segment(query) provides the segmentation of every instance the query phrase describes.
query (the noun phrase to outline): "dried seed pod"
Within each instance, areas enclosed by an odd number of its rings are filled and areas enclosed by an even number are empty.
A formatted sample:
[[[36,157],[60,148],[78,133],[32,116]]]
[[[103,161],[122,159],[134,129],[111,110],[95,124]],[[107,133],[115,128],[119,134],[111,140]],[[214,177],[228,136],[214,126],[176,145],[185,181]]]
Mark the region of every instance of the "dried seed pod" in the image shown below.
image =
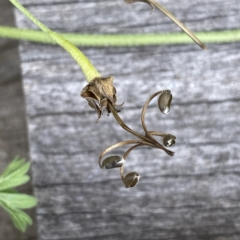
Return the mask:
[[[130,172],[132,173],[128,173],[124,178],[123,182],[126,188],[133,187],[136,185],[140,178],[140,175],[136,172]]]
[[[118,156],[114,155],[116,156],[110,156],[103,160],[102,164],[102,168],[110,169],[115,168],[121,167],[125,161],[125,160],[122,156]]]
[[[116,105],[117,98],[116,95],[116,90],[113,84],[114,78],[113,76],[110,76],[105,78],[104,77],[100,77],[96,78],[88,84],[88,85],[84,87],[80,94],[81,96],[87,100],[90,107],[96,110],[96,111],[98,115],[98,119],[100,118],[103,112],[104,107],[105,108],[109,114],[111,112],[108,105],[108,102],[110,102],[114,108]]]
[[[170,110],[170,107],[172,99],[172,95],[170,90],[165,90],[159,97],[158,102],[158,106],[161,112],[165,114],[168,114]]]
[[[163,137],[163,142],[166,147],[169,147],[173,145],[174,144],[175,144],[176,137],[174,135],[168,134]]]

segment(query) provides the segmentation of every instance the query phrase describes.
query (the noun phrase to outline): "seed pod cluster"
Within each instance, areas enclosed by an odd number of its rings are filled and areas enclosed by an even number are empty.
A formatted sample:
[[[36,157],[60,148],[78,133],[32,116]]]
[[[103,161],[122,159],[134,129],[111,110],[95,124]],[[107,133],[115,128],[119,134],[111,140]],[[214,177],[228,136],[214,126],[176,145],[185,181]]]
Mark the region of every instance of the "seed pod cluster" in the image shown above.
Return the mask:
[[[124,167],[127,157],[132,150],[138,147],[144,146],[148,146],[160,149],[166,152],[169,156],[173,156],[175,153],[165,147],[171,147],[175,142],[176,138],[174,135],[161,132],[153,131],[148,131],[147,127],[145,123],[145,116],[147,108],[149,104],[154,97],[159,96],[158,101],[158,106],[160,111],[165,114],[169,114],[172,100],[172,95],[170,90],[164,90],[155,93],[149,97],[149,98],[145,103],[142,110],[141,119],[142,125],[145,135],[143,135],[133,130],[129,127],[126,124],[120,117],[117,111],[114,107],[111,101],[107,101],[107,107],[112,114],[115,118],[121,127],[133,135],[139,138],[139,140],[127,140],[114,144],[107,148],[100,154],[99,159],[99,166],[102,168],[109,169],[120,168],[120,173],[123,183],[126,188],[130,188],[135,186],[139,182],[140,176],[137,172],[131,172],[125,175],[124,174]],[[124,156],[113,155],[106,158],[102,161],[101,160],[104,155],[116,148],[129,144],[133,146],[128,149],[123,155]],[[154,135],[162,138],[163,145],[160,143],[153,137]]]

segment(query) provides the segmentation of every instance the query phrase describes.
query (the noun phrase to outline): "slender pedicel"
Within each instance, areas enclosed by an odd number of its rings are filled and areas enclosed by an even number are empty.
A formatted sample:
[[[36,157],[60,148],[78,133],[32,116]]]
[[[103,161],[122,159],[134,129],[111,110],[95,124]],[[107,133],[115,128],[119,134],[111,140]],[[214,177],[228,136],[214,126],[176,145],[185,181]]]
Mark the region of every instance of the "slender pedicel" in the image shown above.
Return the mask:
[[[176,24],[186,33],[189,37],[203,49],[206,49],[206,47],[190,30],[181,22],[170,12],[165,8],[157,2],[154,0],[123,0],[127,3],[132,4],[130,3],[140,2],[144,2],[151,6],[153,10],[154,6],[155,7],[161,11],[163,13]]]

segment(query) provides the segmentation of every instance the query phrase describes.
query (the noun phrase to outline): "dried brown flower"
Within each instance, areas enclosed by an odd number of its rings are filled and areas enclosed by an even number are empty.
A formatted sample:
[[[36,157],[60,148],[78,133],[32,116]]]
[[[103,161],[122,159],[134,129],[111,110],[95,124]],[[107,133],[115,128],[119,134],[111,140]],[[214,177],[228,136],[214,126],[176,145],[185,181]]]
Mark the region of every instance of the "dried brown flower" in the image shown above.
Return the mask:
[[[113,84],[114,78],[115,77],[111,76],[104,78],[105,77],[97,78],[96,78],[92,81],[86,86],[83,89],[80,94],[81,97],[85,98],[88,102],[89,106],[94,109],[95,109],[98,115],[98,119],[100,118],[103,112],[104,107],[105,108],[109,114],[111,112],[108,106],[108,102],[109,104],[110,102],[113,107],[117,106],[116,103],[117,99],[116,94],[116,90]]]
[[[148,146],[160,149],[166,152],[168,155],[173,156],[175,153],[166,148],[152,136],[158,136],[163,137],[163,142],[165,146],[169,147],[175,143],[176,136],[155,131],[149,131],[146,126],[145,121],[145,116],[147,108],[152,99],[159,95],[158,105],[160,109],[160,111],[166,114],[170,111],[170,106],[172,99],[172,95],[170,90],[159,91],[150,96],[145,103],[142,109],[141,118],[142,125],[145,135],[143,135],[133,130],[125,124],[125,123],[120,117],[115,107],[117,106],[116,101],[117,100],[115,87],[113,85],[113,79],[115,79],[111,76],[103,79],[103,77],[95,79],[85,87],[82,89],[81,96],[87,100],[90,107],[96,110],[98,114],[98,118],[100,118],[102,114],[104,108],[106,108],[108,113],[111,113],[118,123],[122,128],[138,138],[140,140],[128,140],[116,143],[106,149],[100,154],[99,159],[99,167],[107,169],[120,168],[120,173],[123,183],[126,188],[135,186],[139,179],[139,174],[135,172],[130,173],[124,176],[124,164],[127,157],[132,150],[138,147],[143,146]],[[128,149],[122,156],[115,156],[117,155],[110,156],[101,161],[104,155],[116,148],[129,144],[133,146]]]

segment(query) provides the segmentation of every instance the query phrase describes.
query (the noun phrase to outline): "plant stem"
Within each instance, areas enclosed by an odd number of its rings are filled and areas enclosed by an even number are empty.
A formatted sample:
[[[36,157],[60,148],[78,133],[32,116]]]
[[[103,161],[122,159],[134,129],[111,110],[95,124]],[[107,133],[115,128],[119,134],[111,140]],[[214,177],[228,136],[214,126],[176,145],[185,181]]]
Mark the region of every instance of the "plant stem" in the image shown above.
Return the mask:
[[[154,144],[154,140],[151,139],[146,136],[144,136],[128,127],[120,117],[114,107],[110,104],[108,104],[108,105],[110,109],[112,114],[121,127],[125,130],[137,137],[143,141],[150,142],[148,143]]]
[[[149,0],[150,3],[161,11],[176,24],[194,41],[198,44],[201,48],[206,49],[206,47],[192,32],[181,22],[170,12],[160,4],[154,0]]]
[[[70,54],[80,66],[88,82],[90,82],[96,78],[97,77],[101,77],[100,73],[95,68],[87,57],[75,46],[62,36],[51,30],[42,23],[35,17],[25,8],[17,1],[19,0],[9,0],[10,2],[28,18],[42,30],[50,39],[54,41],[58,44]]]
[[[61,35],[73,44],[78,46],[99,47],[105,47],[109,46],[116,47],[120,47],[153,45],[182,44],[190,44],[194,42],[185,34],[183,33],[141,34],[123,34],[119,35],[99,34],[88,34],[60,33]],[[24,29],[20,29],[11,27],[4,26],[0,26],[0,37],[4,38],[20,40],[29,41],[48,44],[56,44],[46,34],[41,31]],[[199,32],[195,34],[197,37],[201,38],[203,42],[210,43],[218,43],[235,42],[240,41],[240,30],[227,30],[229,31],[209,32]]]

